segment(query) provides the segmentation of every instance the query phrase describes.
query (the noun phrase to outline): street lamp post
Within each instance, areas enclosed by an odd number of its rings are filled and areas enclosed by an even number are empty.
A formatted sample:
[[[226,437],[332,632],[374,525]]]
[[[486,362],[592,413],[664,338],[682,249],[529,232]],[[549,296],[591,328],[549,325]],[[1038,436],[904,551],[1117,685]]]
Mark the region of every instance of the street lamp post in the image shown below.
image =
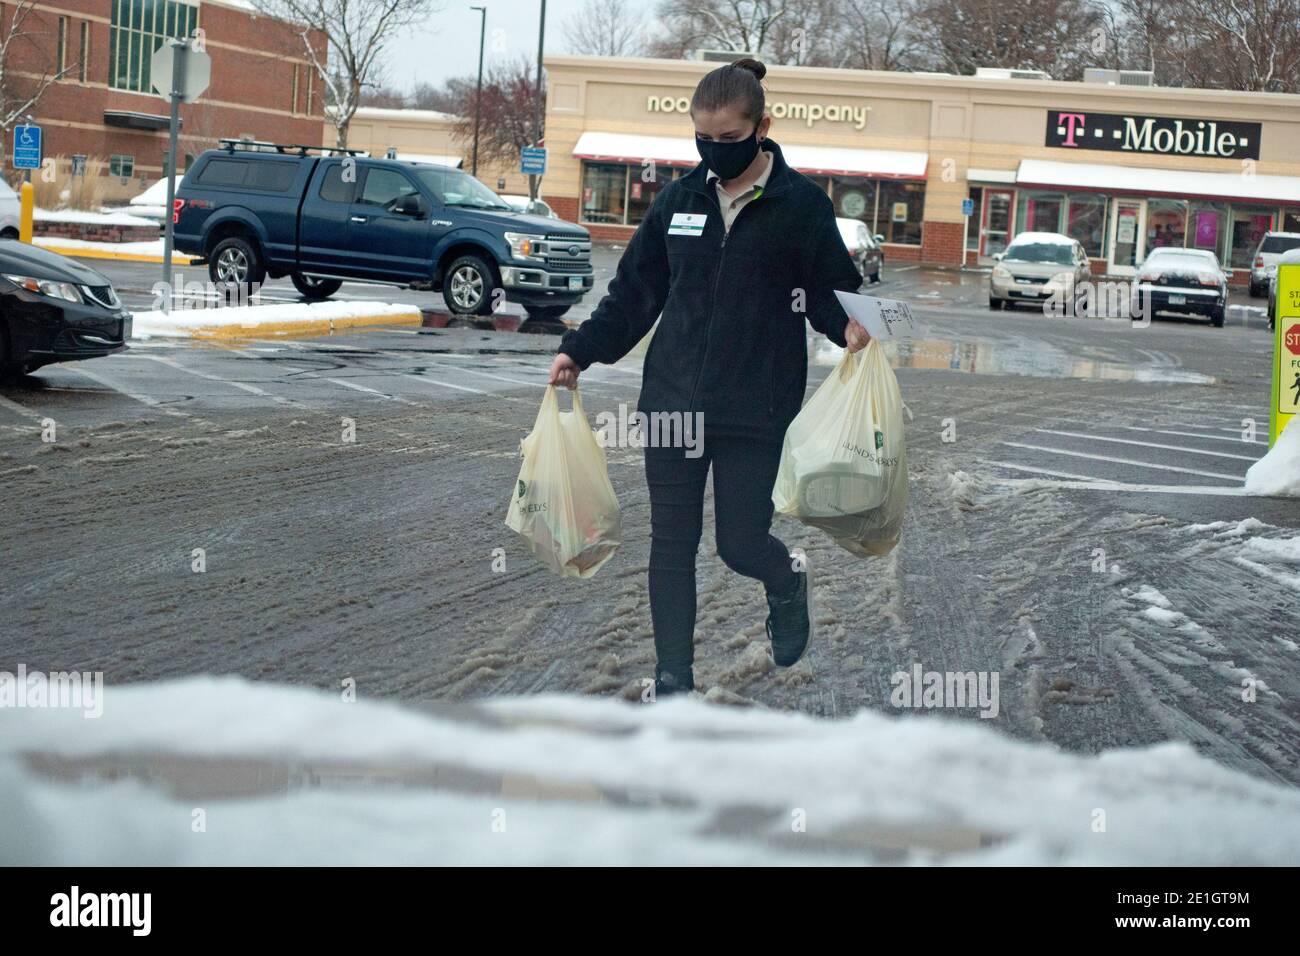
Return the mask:
[[[542,63],[544,47],[544,35],[546,12],[546,0],[541,0],[536,79],[536,87],[532,138],[535,147],[541,137],[542,85]],[[530,173],[530,198],[536,199],[538,194],[537,176]]]
[[[477,176],[477,163],[478,159],[483,66],[486,6],[471,6],[470,9],[479,11],[481,15],[480,36],[480,44],[475,105],[475,118],[472,163],[472,175]]]

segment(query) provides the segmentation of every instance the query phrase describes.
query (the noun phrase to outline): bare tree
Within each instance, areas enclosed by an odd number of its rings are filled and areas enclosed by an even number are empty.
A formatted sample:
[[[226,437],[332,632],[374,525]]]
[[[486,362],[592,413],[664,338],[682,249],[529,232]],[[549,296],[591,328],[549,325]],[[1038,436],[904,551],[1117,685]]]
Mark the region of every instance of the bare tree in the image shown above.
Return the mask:
[[[382,54],[391,42],[403,29],[426,20],[441,9],[438,0],[250,0],[257,11],[297,24],[303,48],[322,82],[327,95],[327,116],[336,129],[336,146],[347,147],[349,124],[361,102],[363,92],[376,87],[382,80]],[[322,51],[312,42],[313,32],[326,38],[326,50]]]
[[[640,8],[632,6],[627,0],[586,0],[582,8],[567,21],[564,28],[566,41],[571,52],[579,54],[605,56],[638,56],[644,52],[645,23]]]
[[[664,25],[664,34],[651,44],[652,55],[680,58],[698,48],[741,51],[762,55],[776,62],[784,62],[772,48],[771,37],[778,23],[790,13],[798,0],[662,0],[658,9],[659,16]]]
[[[0,141],[5,138],[15,123],[26,116],[36,105],[46,90],[56,81],[78,69],[79,62],[66,65],[60,70],[49,52],[54,46],[40,38],[49,38],[49,31],[36,28],[46,25],[39,11],[33,16],[36,0],[20,0],[0,8],[0,19],[9,11],[8,24],[0,23]],[[32,74],[30,59],[20,65],[14,61],[20,57],[30,57],[34,54],[43,60],[39,77]],[[4,150],[0,150],[1,165]]]
[[[479,166],[506,165],[518,162],[522,148],[533,144],[532,125],[536,93],[535,80],[535,64],[530,58],[522,57],[512,61],[498,64],[490,68],[483,82],[479,136]],[[462,143],[471,143],[474,137],[475,117],[475,81],[471,80],[458,86],[463,91],[458,100],[447,104],[457,120],[453,128],[453,137]]]
[[[972,75],[977,67],[986,66],[1043,70],[1057,79],[1079,79],[1085,66],[1091,65],[1095,55],[1091,46],[1105,26],[1099,5],[1089,0],[922,0],[914,21],[934,66],[959,74]]]
[[[922,40],[915,19],[918,0],[838,0],[833,49],[837,52],[832,66],[848,68],[889,71],[904,71],[924,66]]]

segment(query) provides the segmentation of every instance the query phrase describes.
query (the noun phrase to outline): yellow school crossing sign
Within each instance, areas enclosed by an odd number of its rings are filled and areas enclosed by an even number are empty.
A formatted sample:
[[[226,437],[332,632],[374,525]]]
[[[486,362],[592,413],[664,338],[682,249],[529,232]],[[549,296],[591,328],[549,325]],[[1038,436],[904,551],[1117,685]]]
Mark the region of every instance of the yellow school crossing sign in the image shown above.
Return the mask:
[[[1276,291],[1273,316],[1276,334],[1272,383],[1272,400],[1270,404],[1270,447],[1294,416],[1300,413],[1300,261],[1288,261],[1290,254],[1279,264],[1275,284]]]

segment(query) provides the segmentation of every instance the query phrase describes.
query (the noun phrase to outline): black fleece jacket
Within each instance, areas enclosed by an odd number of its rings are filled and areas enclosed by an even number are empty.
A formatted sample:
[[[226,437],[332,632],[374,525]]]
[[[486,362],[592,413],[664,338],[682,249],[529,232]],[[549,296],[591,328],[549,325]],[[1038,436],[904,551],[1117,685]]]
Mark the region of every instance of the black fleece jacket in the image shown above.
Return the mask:
[[[714,185],[707,183],[704,163],[662,189],[625,250],[605,296],[587,321],[564,335],[559,348],[585,370],[592,362],[613,363],[625,356],[660,319],[645,360],[639,411],[701,413],[706,432],[735,433],[779,440],[803,404],[808,366],[804,322],[842,346],[847,318],[833,290],[857,291],[862,280],[837,230],[832,203],[823,190],[785,163],[780,148],[769,139],[761,147],[773,153],[773,167],[765,190],[741,209],[727,235]],[[680,214],[704,214],[704,227],[699,235],[682,235],[672,220]]]

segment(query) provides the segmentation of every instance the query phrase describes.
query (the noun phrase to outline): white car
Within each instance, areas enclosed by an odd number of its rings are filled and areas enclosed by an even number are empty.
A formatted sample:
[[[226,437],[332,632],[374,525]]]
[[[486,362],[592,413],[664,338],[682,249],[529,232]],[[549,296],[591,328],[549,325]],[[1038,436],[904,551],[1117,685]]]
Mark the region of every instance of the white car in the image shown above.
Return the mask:
[[[1064,234],[1041,232],[1024,232],[1016,236],[1006,250],[994,257],[996,261],[990,276],[989,309],[1004,309],[1020,301],[1042,302],[1054,297],[1072,301],[1079,283],[1089,279],[1091,275],[1090,261],[1081,243]]]
[[[837,217],[836,224],[845,245],[864,280],[874,283],[879,282],[884,255],[880,246],[883,236],[872,236],[865,223],[856,219]]]
[[[15,239],[19,237],[20,215],[20,201],[18,195],[4,180],[0,178],[0,239]]]
[[[161,178],[153,183],[150,187],[140,194],[132,198],[126,211],[132,215],[163,222],[166,216],[166,202],[167,182],[165,178]],[[181,183],[184,174],[175,177],[175,186],[174,193],[179,193]]]
[[[505,202],[518,212],[539,215],[555,219],[559,218],[547,203],[540,199],[532,200],[527,195],[507,194],[500,194],[499,198]]]

